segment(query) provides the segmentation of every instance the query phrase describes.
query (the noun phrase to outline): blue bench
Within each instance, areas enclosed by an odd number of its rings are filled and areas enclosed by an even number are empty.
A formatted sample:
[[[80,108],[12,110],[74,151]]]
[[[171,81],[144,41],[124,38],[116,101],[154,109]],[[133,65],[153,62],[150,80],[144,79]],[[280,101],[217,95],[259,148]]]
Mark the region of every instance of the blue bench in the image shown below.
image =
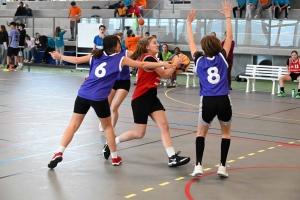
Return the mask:
[[[41,63],[45,52],[43,51],[41,51],[38,53],[35,52],[34,57],[35,58],[34,63]],[[76,52],[69,51],[65,51],[64,54],[66,56],[76,56]],[[47,64],[51,64],[55,65],[56,63],[54,59],[50,56],[49,55],[49,59]],[[73,65],[75,64],[71,63],[63,61],[64,65]]]

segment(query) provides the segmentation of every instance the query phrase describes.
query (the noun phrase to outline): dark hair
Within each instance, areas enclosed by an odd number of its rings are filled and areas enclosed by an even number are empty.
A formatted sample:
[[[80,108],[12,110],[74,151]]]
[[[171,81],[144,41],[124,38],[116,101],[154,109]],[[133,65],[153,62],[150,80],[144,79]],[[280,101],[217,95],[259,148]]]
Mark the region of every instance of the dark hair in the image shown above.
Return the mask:
[[[165,46],[166,46],[168,50],[168,44],[164,43],[162,46],[162,47]]]
[[[31,39],[29,35],[27,33],[25,36],[25,41],[27,37],[28,39],[29,37],[29,41]]]
[[[18,3],[20,4],[24,5],[23,4],[22,0],[21,2]]]
[[[151,36],[157,38],[157,36],[155,35],[153,35]]]
[[[211,32],[210,36],[212,34],[216,35],[216,33],[215,32]]]
[[[60,26],[58,26],[56,27],[55,36],[58,37],[59,37],[59,35],[61,31],[61,30]]]
[[[291,53],[291,54],[296,53],[298,56],[298,52],[295,50],[294,49]]]
[[[100,25],[99,27],[99,31],[102,27],[105,29],[107,28],[103,25]]]
[[[179,47],[175,47],[174,50],[174,52],[177,48],[180,52],[180,48]]]
[[[73,0],[71,3],[71,6],[75,6],[76,4],[75,0],[74,2]]]
[[[132,30],[128,30],[127,33],[127,37],[130,37],[133,31]]]
[[[36,32],[35,35],[39,34],[40,33]]]
[[[146,48],[146,46],[148,46],[151,41],[151,40],[155,39],[154,37],[150,36],[151,37],[144,38],[139,41],[137,45],[136,49],[133,54],[132,54],[130,58],[134,60],[140,59],[140,57],[144,54],[148,52]]]
[[[16,23],[15,22],[11,22],[10,25],[16,26]]]
[[[17,26],[21,26],[23,29],[25,28],[25,24],[21,23]]]
[[[146,32],[144,33],[150,35],[150,33],[148,32]]]
[[[104,36],[103,43],[103,49],[99,50],[97,49],[92,51],[92,54],[95,59],[97,59],[101,57],[103,53],[104,50],[107,54],[113,53],[114,48],[118,46],[116,45],[119,43],[121,47],[121,44],[119,38],[115,35],[109,35],[105,37]]]
[[[1,28],[2,32],[6,32],[6,29],[4,25],[1,25]]]
[[[211,57],[215,56],[219,53],[221,52],[222,48],[220,40],[217,37],[209,35],[203,38],[200,43],[201,43],[202,48],[206,57]]]

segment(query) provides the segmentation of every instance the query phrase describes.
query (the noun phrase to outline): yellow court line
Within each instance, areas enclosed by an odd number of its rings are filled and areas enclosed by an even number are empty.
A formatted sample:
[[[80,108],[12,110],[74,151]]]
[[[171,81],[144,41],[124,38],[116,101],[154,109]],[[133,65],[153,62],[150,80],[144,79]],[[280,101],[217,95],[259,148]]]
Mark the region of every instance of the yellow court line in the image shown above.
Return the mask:
[[[266,151],[264,150],[260,150],[257,152],[261,152],[259,153]]]
[[[146,192],[153,190],[155,188],[148,188],[141,191]]]
[[[249,153],[251,154],[247,154],[250,156],[255,155],[255,153]]]
[[[300,120],[291,119],[287,118],[279,118],[275,117],[265,116],[250,114],[245,113],[233,112],[233,114],[238,114],[248,116],[259,117],[264,118],[275,119],[279,120],[292,121],[300,122]],[[165,96],[170,99],[176,102],[187,105],[194,107],[200,108],[199,107],[199,106],[180,101],[170,97],[168,94],[171,90],[175,90],[177,88],[174,88],[170,89],[166,91],[165,92]]]
[[[130,198],[136,196],[136,194],[131,194],[129,195],[123,197],[125,198]]]
[[[170,184],[170,182],[165,182],[158,185],[163,186]]]
[[[210,168],[205,168],[204,171],[208,171],[212,169]]]
[[[274,149],[276,147],[270,147],[267,149]]]
[[[226,162],[231,163],[235,161],[236,160],[230,160]]]
[[[174,180],[178,181],[184,179],[186,177],[181,177],[174,179]]]
[[[283,146],[281,145],[276,145],[279,146]]]
[[[242,156],[237,159],[244,159],[246,157]]]
[[[219,165],[221,164],[218,164],[214,166],[218,167],[221,166]]]
[[[289,142],[289,144],[294,144],[296,142]]]

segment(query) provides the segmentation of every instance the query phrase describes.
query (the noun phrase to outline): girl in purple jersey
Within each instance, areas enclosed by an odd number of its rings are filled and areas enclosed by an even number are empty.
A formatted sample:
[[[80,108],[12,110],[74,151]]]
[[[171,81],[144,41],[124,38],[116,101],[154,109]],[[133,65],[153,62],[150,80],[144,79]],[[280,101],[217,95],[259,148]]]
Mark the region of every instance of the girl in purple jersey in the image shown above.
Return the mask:
[[[127,50],[121,50],[121,44],[118,38],[112,35],[113,36],[108,36],[103,39],[103,50],[95,50],[89,55],[81,57],[65,56],[55,52],[50,53],[54,59],[59,59],[76,64],[90,62],[91,67],[90,69],[89,78],[84,82],[79,90],[78,95],[75,102],[73,115],[69,125],[65,131],[59,147],[57,153],[55,153],[47,167],[52,169],[56,167],[58,163],[62,161],[63,152],[71,141],[76,131],[77,131],[90,107],[93,107],[103,126],[108,144],[113,153],[111,153],[112,157],[112,165],[117,166],[122,162],[121,157],[117,156],[117,153],[114,134],[112,124],[111,125],[110,109],[108,101],[108,97],[120,71],[124,65],[127,66],[131,66],[137,68],[153,68],[166,67],[175,69],[175,66],[167,63],[146,63],[130,60],[132,59],[126,57]]]
[[[223,7],[223,11],[218,11],[226,17],[227,31],[227,36],[222,50],[221,42],[215,36],[206,36],[201,41],[201,46],[203,50],[203,54],[199,53],[195,43],[191,25],[195,18],[195,10],[192,10],[187,17],[187,25],[188,41],[191,53],[193,55],[195,62],[195,71],[199,77],[200,87],[200,98],[198,128],[196,140],[196,164],[192,176],[200,176],[203,174],[202,161],[205,143],[205,138],[211,122],[215,116],[218,116],[221,128],[222,137],[221,148],[221,159],[217,174],[222,177],[228,177],[228,174],[226,170],[226,161],[230,144],[230,132],[232,112],[227,77],[227,70],[228,66],[225,60],[230,51],[232,39],[232,28],[230,12],[231,10],[231,4],[225,0],[222,3]]]

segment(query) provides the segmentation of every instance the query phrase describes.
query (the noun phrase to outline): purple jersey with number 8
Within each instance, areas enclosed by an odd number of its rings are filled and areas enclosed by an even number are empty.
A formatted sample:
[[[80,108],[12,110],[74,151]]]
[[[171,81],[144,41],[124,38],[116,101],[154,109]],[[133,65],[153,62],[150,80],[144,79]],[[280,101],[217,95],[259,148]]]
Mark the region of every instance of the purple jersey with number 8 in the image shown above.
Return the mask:
[[[121,63],[123,59],[127,54],[127,50],[121,50],[120,53],[114,53],[116,54],[107,55],[104,51],[102,56],[98,59],[91,58],[90,63],[91,66],[88,79],[83,83],[78,92],[78,96],[89,100],[98,101],[102,101],[107,99],[119,74],[122,69]]]
[[[197,59],[195,66],[195,71],[199,78],[200,90],[199,95],[202,96],[217,96],[228,95],[229,93],[229,89],[227,77],[227,71],[228,65],[222,53],[221,52],[215,56],[211,58],[210,58],[203,56]]]

